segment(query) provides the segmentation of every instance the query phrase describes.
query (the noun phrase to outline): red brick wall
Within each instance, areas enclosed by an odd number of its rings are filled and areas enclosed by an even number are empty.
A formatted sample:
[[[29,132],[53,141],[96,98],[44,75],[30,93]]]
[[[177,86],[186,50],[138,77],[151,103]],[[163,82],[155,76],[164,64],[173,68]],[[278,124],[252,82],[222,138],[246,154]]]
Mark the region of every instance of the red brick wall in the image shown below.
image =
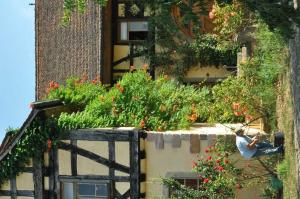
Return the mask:
[[[74,13],[71,19],[69,26],[63,28],[60,23],[63,12],[63,0],[37,0],[36,3],[36,99],[40,100],[45,97],[47,84],[52,80],[62,83],[70,76],[82,76],[85,72],[91,80],[100,74],[100,27],[100,7],[91,2],[89,3],[87,11],[85,14]]]

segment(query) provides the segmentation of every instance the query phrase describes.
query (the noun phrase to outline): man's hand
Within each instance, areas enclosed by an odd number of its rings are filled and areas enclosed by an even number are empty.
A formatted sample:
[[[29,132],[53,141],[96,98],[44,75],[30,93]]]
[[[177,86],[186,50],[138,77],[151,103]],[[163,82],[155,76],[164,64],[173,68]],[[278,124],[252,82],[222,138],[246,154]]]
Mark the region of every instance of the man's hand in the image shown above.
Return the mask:
[[[255,148],[255,144],[259,142],[259,139],[255,137],[258,137],[256,136],[252,138],[252,142],[247,145],[248,149],[253,150]]]

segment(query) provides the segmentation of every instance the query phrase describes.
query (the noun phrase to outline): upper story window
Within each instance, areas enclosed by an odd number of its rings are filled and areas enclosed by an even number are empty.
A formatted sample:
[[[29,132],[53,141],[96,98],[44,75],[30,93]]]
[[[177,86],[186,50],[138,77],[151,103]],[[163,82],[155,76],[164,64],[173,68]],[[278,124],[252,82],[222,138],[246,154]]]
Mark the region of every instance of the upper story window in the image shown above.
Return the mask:
[[[117,0],[116,10],[117,12],[116,20],[117,26],[117,43],[124,43],[147,40],[148,35],[148,23],[147,18],[149,15],[149,11],[142,6],[138,1],[126,0]]]

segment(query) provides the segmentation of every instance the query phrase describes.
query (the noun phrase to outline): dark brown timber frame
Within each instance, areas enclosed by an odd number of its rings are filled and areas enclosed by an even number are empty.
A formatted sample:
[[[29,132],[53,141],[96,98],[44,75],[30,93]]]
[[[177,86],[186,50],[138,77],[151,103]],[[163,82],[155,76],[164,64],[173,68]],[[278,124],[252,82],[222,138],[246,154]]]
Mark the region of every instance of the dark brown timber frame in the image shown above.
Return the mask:
[[[144,131],[136,130],[120,130],[114,129],[110,130],[104,129],[84,129],[80,130],[76,130],[72,131],[65,136],[62,140],[70,140],[70,144],[60,141],[57,149],[52,149],[50,157],[50,182],[49,197],[55,199],[60,198],[60,182],[79,182],[82,180],[89,180],[110,181],[110,198],[144,198],[145,194],[140,192],[140,183],[145,181],[145,174],[141,174],[140,164],[141,160],[145,158],[145,151],[140,151],[140,141],[145,138],[146,135]],[[78,175],[77,168],[77,154],[96,162],[109,168],[109,175]],[[86,141],[104,141],[108,142],[109,150],[109,155],[108,159],[79,147],[77,145],[77,140]],[[116,162],[115,158],[116,154],[115,146],[115,142],[129,142],[130,149],[129,152],[130,163],[129,167]],[[59,166],[57,154],[58,149],[71,152],[71,175],[58,175]],[[130,188],[125,193],[121,194],[117,191],[115,184],[117,182],[126,182],[130,183]],[[115,171],[120,171],[129,175],[121,176],[115,175]]]

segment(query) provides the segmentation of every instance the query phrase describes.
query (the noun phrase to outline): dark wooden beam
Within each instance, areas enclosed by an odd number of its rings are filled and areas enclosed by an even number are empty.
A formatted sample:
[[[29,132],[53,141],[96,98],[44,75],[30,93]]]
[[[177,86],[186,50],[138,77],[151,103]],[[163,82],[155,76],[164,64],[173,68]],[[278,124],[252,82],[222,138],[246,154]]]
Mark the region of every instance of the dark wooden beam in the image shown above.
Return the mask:
[[[17,199],[17,188],[16,181],[16,177],[14,177],[10,179],[10,185],[11,195],[11,199]]]
[[[25,173],[33,173],[34,169],[33,167],[24,167],[26,168],[22,168],[21,167],[20,172]]]
[[[77,148],[77,140],[71,139],[71,145],[73,146],[71,150],[71,170],[72,176],[77,176],[77,154],[75,150],[73,149],[76,148]]]
[[[94,141],[127,141],[129,140],[129,136],[128,135],[130,131],[123,131],[113,130],[85,129],[79,129],[81,130],[76,130],[72,131],[63,137],[62,139],[68,139]]]
[[[115,143],[114,141],[110,141],[108,142],[109,152],[109,161],[111,162],[115,162]],[[115,192],[116,186],[115,188],[115,183],[113,180],[111,183],[111,198],[115,198]],[[109,167],[109,176],[114,179],[115,175],[115,171],[114,167]]]
[[[30,190],[20,190],[16,191],[15,197],[16,196],[34,197],[34,191]],[[0,190],[0,196],[11,196],[12,198],[13,193],[12,195],[11,191]]]
[[[130,177],[130,198],[139,198],[140,190],[140,184],[139,180],[140,166],[139,154],[140,148],[140,138],[139,133],[138,131],[134,131],[130,133]]]
[[[139,57],[143,55],[143,52],[138,52],[140,53],[133,53],[126,56],[114,62],[113,61],[113,65],[112,63],[113,67],[122,63],[123,62],[124,62],[130,59],[130,64],[133,65],[133,58],[135,58]]]
[[[43,190],[44,188],[43,183],[44,179],[42,169],[42,155],[38,154],[39,155],[34,155],[33,160],[33,166],[34,170],[33,174],[34,190],[34,198],[37,199],[42,199],[43,197]],[[40,157],[37,157],[38,156]]]
[[[122,199],[123,199],[126,198],[124,199],[130,198],[130,196],[131,190],[129,189],[122,195]]]
[[[53,166],[54,182],[54,188],[53,186],[54,190],[53,189],[54,193],[54,197],[55,195],[54,199],[60,199],[60,190],[59,173],[59,163],[58,154],[58,150],[59,149],[55,148],[53,150]]]
[[[54,180],[55,182],[54,175],[54,163],[53,148],[52,148],[49,153],[49,165],[48,169],[49,179],[49,193],[48,195],[50,199],[54,199]]]
[[[99,175],[80,175],[76,176],[60,175],[59,178],[60,181],[69,182],[78,182],[82,180],[113,180],[117,182],[129,182],[130,180],[130,176],[114,176],[113,178],[109,176]]]
[[[122,172],[129,173],[129,169],[128,167],[115,162],[116,161],[111,161],[94,153],[78,147],[73,146],[69,144],[63,142],[59,142],[58,145],[59,148],[64,150],[71,151],[73,150],[76,153],[82,156],[92,160],[98,163],[105,165],[105,166],[113,168]]]

